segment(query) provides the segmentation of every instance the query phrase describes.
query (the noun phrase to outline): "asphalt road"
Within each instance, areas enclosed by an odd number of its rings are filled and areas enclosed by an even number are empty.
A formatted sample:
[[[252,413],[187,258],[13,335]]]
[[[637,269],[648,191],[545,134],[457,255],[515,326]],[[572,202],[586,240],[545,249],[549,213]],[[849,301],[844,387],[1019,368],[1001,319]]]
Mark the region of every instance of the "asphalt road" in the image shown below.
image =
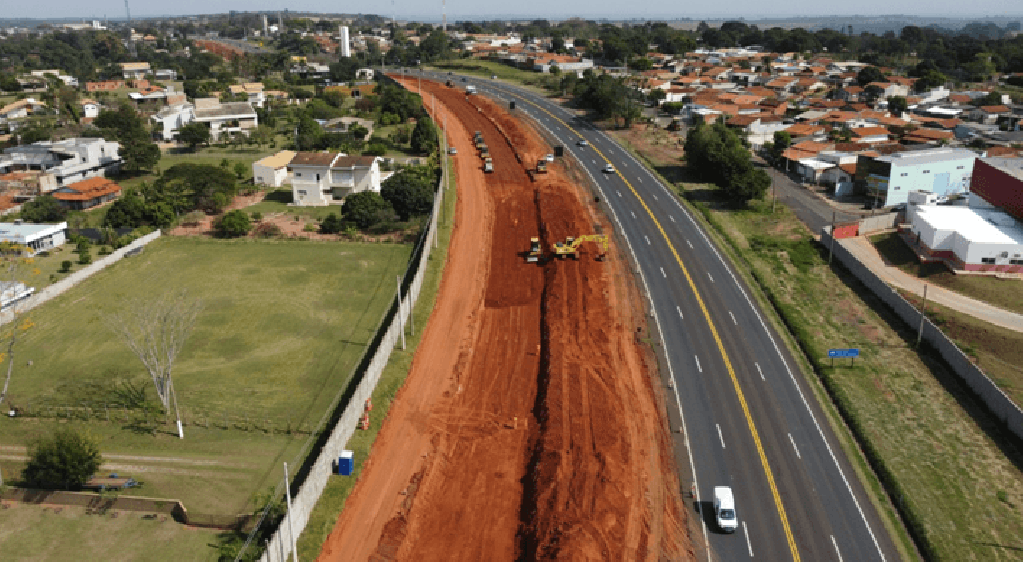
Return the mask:
[[[530,92],[497,81],[468,77],[482,94],[517,103],[517,111],[529,114],[565,146],[566,154],[576,158],[598,186],[619,230],[637,261],[654,312],[668,364],[664,382],[670,387],[669,418],[672,427],[685,429],[673,435],[683,488],[694,487],[693,514],[705,522],[704,536],[693,539],[709,560],[899,560],[897,551],[856,477],[794,362],[749,295],[749,291],[695,221],[657,177],[602,132],[564,108]],[[736,497],[739,528],[735,534],[723,534],[715,527],[711,506],[713,487],[731,485]],[[449,79],[444,73],[424,73],[424,78]],[[459,76],[455,77],[455,87],[465,87]],[[610,162],[616,171],[602,171]]]

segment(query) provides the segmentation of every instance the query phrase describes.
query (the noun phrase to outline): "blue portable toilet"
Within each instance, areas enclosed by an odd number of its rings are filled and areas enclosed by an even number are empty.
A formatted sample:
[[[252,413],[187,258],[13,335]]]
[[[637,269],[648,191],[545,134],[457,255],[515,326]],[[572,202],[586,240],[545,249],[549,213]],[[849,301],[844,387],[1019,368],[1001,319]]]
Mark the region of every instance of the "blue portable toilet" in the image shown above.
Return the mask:
[[[338,475],[349,476],[354,472],[354,455],[353,451],[347,450],[343,450],[340,455],[338,461]]]

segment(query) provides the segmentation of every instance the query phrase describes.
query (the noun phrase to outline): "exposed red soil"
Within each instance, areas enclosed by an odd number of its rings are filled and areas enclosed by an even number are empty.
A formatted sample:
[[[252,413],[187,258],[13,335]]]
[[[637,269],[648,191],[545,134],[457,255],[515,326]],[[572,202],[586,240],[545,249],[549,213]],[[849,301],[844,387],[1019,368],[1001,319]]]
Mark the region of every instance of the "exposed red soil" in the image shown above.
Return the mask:
[[[541,266],[525,263],[523,256],[531,236],[540,236],[547,246],[565,236],[591,233],[608,225],[584,204],[582,190],[568,182],[557,165],[533,184],[524,169],[549,150],[537,135],[488,100],[424,80],[423,88],[437,97],[435,122],[446,123],[449,141],[456,149],[459,198],[450,254],[436,305],[406,382],[394,402],[360,478],[321,553],[320,560],[502,560],[562,558],[616,560],[692,559],[692,553],[666,423],[634,330],[644,322],[626,280],[627,264],[614,247],[607,261],[594,261],[595,248],[586,248],[579,261],[553,261]],[[484,175],[470,135],[482,130],[495,162],[495,173]],[[492,118],[512,140],[505,143]],[[414,91],[416,79],[405,82]]]

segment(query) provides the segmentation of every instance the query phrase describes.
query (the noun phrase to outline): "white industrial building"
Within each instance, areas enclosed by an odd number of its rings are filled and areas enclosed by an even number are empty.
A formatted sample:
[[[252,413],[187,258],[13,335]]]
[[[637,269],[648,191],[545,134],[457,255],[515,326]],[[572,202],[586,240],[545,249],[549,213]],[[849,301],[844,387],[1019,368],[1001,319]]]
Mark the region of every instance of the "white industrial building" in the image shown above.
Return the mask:
[[[916,191],[910,193],[906,214],[910,239],[924,255],[943,260],[952,268],[970,271],[986,271],[1017,272],[1023,270],[1023,226],[1014,218],[1003,211],[993,207],[973,193],[968,196],[969,204],[934,204],[938,196],[932,192]]]

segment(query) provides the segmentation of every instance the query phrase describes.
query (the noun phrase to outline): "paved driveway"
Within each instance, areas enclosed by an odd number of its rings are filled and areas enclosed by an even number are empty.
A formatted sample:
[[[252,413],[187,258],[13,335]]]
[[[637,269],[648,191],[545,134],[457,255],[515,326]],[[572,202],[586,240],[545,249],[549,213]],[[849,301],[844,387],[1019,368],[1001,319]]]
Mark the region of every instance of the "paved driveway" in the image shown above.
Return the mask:
[[[1010,330],[1023,332],[1023,315],[1008,311],[933,284],[929,284],[918,278],[908,274],[893,266],[887,265],[875,248],[866,237],[854,237],[840,240],[840,243],[883,280],[889,284],[911,292],[919,296],[923,295],[925,285],[929,285],[927,292],[928,300]]]

